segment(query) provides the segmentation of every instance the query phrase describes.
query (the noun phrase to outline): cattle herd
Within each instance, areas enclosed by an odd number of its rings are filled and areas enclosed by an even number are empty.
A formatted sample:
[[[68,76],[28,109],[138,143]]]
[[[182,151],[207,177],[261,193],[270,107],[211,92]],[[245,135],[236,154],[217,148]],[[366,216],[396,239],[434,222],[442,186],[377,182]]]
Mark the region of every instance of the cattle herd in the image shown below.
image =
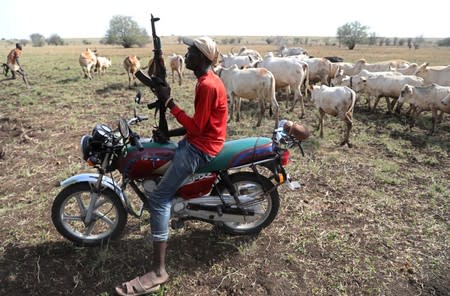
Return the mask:
[[[265,112],[266,105],[269,104],[270,115],[275,118],[275,127],[279,119],[279,106],[277,98],[283,91],[288,99],[293,91],[293,100],[286,99],[286,108],[293,112],[296,103],[300,104],[300,119],[305,115],[304,99],[309,99],[318,110],[320,135],[323,138],[323,117],[327,114],[340,118],[347,126],[342,144],[351,147],[349,137],[353,122],[353,110],[356,102],[361,95],[365,96],[369,110],[375,110],[381,98],[386,100],[388,112],[400,113],[405,102],[409,108],[403,112],[410,116],[412,125],[419,114],[424,111],[432,111],[432,126],[430,133],[434,132],[437,124],[443,117],[443,113],[450,113],[450,66],[430,66],[426,63],[420,65],[403,60],[392,60],[369,64],[364,58],[354,63],[344,62],[340,57],[326,57],[320,58],[310,57],[305,49],[283,47],[276,53],[269,52],[263,56],[255,50],[243,47],[236,53],[222,54],[214,69],[224,83],[229,97],[230,107],[230,120],[240,121],[241,99],[257,100],[259,105],[258,120],[256,126],[260,126]],[[86,78],[92,79],[93,71],[102,76],[111,65],[111,60],[105,57],[98,56],[95,50],[87,49],[80,54],[79,62]],[[123,61],[123,65],[128,75],[128,87],[136,86],[135,73],[142,67],[139,58],[135,56],[127,56]],[[175,53],[168,57],[173,84],[177,75],[179,86],[183,81],[184,57]],[[370,102],[374,98],[373,106]]]

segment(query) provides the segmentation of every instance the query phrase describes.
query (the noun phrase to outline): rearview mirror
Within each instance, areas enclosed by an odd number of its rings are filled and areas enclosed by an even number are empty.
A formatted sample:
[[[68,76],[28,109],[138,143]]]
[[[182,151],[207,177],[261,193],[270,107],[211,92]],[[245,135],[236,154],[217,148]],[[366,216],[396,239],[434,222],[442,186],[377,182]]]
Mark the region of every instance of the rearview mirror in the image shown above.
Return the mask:
[[[119,131],[121,135],[124,139],[127,139],[129,136],[129,127],[126,120],[122,118],[121,117],[118,124],[119,128]]]

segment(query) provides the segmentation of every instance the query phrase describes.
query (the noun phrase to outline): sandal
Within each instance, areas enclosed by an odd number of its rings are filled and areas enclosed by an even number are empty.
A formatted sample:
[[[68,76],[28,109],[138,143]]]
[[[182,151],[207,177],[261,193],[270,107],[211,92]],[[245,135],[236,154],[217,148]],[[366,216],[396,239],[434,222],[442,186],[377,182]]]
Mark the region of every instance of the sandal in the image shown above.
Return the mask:
[[[124,296],[133,296],[144,295],[159,290],[160,286],[160,284],[147,288],[145,288],[142,284],[139,279],[139,277],[137,277],[127,282],[123,283],[119,286],[115,287],[115,290],[117,294]]]

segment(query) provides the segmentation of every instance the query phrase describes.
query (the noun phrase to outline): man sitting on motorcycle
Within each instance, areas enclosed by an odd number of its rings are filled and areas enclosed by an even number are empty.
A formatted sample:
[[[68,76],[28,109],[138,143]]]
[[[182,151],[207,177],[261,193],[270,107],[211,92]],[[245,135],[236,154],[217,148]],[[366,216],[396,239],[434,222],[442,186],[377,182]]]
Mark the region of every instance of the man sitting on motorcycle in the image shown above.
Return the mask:
[[[169,109],[171,113],[184,128],[185,137],[179,143],[170,167],[161,180],[149,199],[151,234],[153,245],[153,252],[151,270],[147,273],[122,284],[115,289],[119,295],[142,295],[159,289],[160,285],[168,281],[169,276],[165,268],[166,251],[169,234],[169,225],[171,201],[180,185],[200,167],[211,161],[222,149],[225,141],[228,112],[226,90],[220,78],[212,71],[211,67],[218,57],[218,50],[215,42],[210,37],[201,37],[196,39],[185,39],[184,43],[189,46],[185,58],[186,68],[192,70],[197,78],[194,103],[195,110],[192,118],[176,105],[170,94],[170,86],[161,86],[157,91],[157,97]]]

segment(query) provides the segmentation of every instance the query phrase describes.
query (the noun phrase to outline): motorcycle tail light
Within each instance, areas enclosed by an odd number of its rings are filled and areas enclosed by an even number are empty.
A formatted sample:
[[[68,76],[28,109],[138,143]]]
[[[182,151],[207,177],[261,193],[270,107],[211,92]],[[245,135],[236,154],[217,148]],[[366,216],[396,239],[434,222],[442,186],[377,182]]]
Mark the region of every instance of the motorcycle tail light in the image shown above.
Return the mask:
[[[290,154],[289,150],[284,150],[281,154],[281,162],[282,166],[287,166],[290,161]]]

